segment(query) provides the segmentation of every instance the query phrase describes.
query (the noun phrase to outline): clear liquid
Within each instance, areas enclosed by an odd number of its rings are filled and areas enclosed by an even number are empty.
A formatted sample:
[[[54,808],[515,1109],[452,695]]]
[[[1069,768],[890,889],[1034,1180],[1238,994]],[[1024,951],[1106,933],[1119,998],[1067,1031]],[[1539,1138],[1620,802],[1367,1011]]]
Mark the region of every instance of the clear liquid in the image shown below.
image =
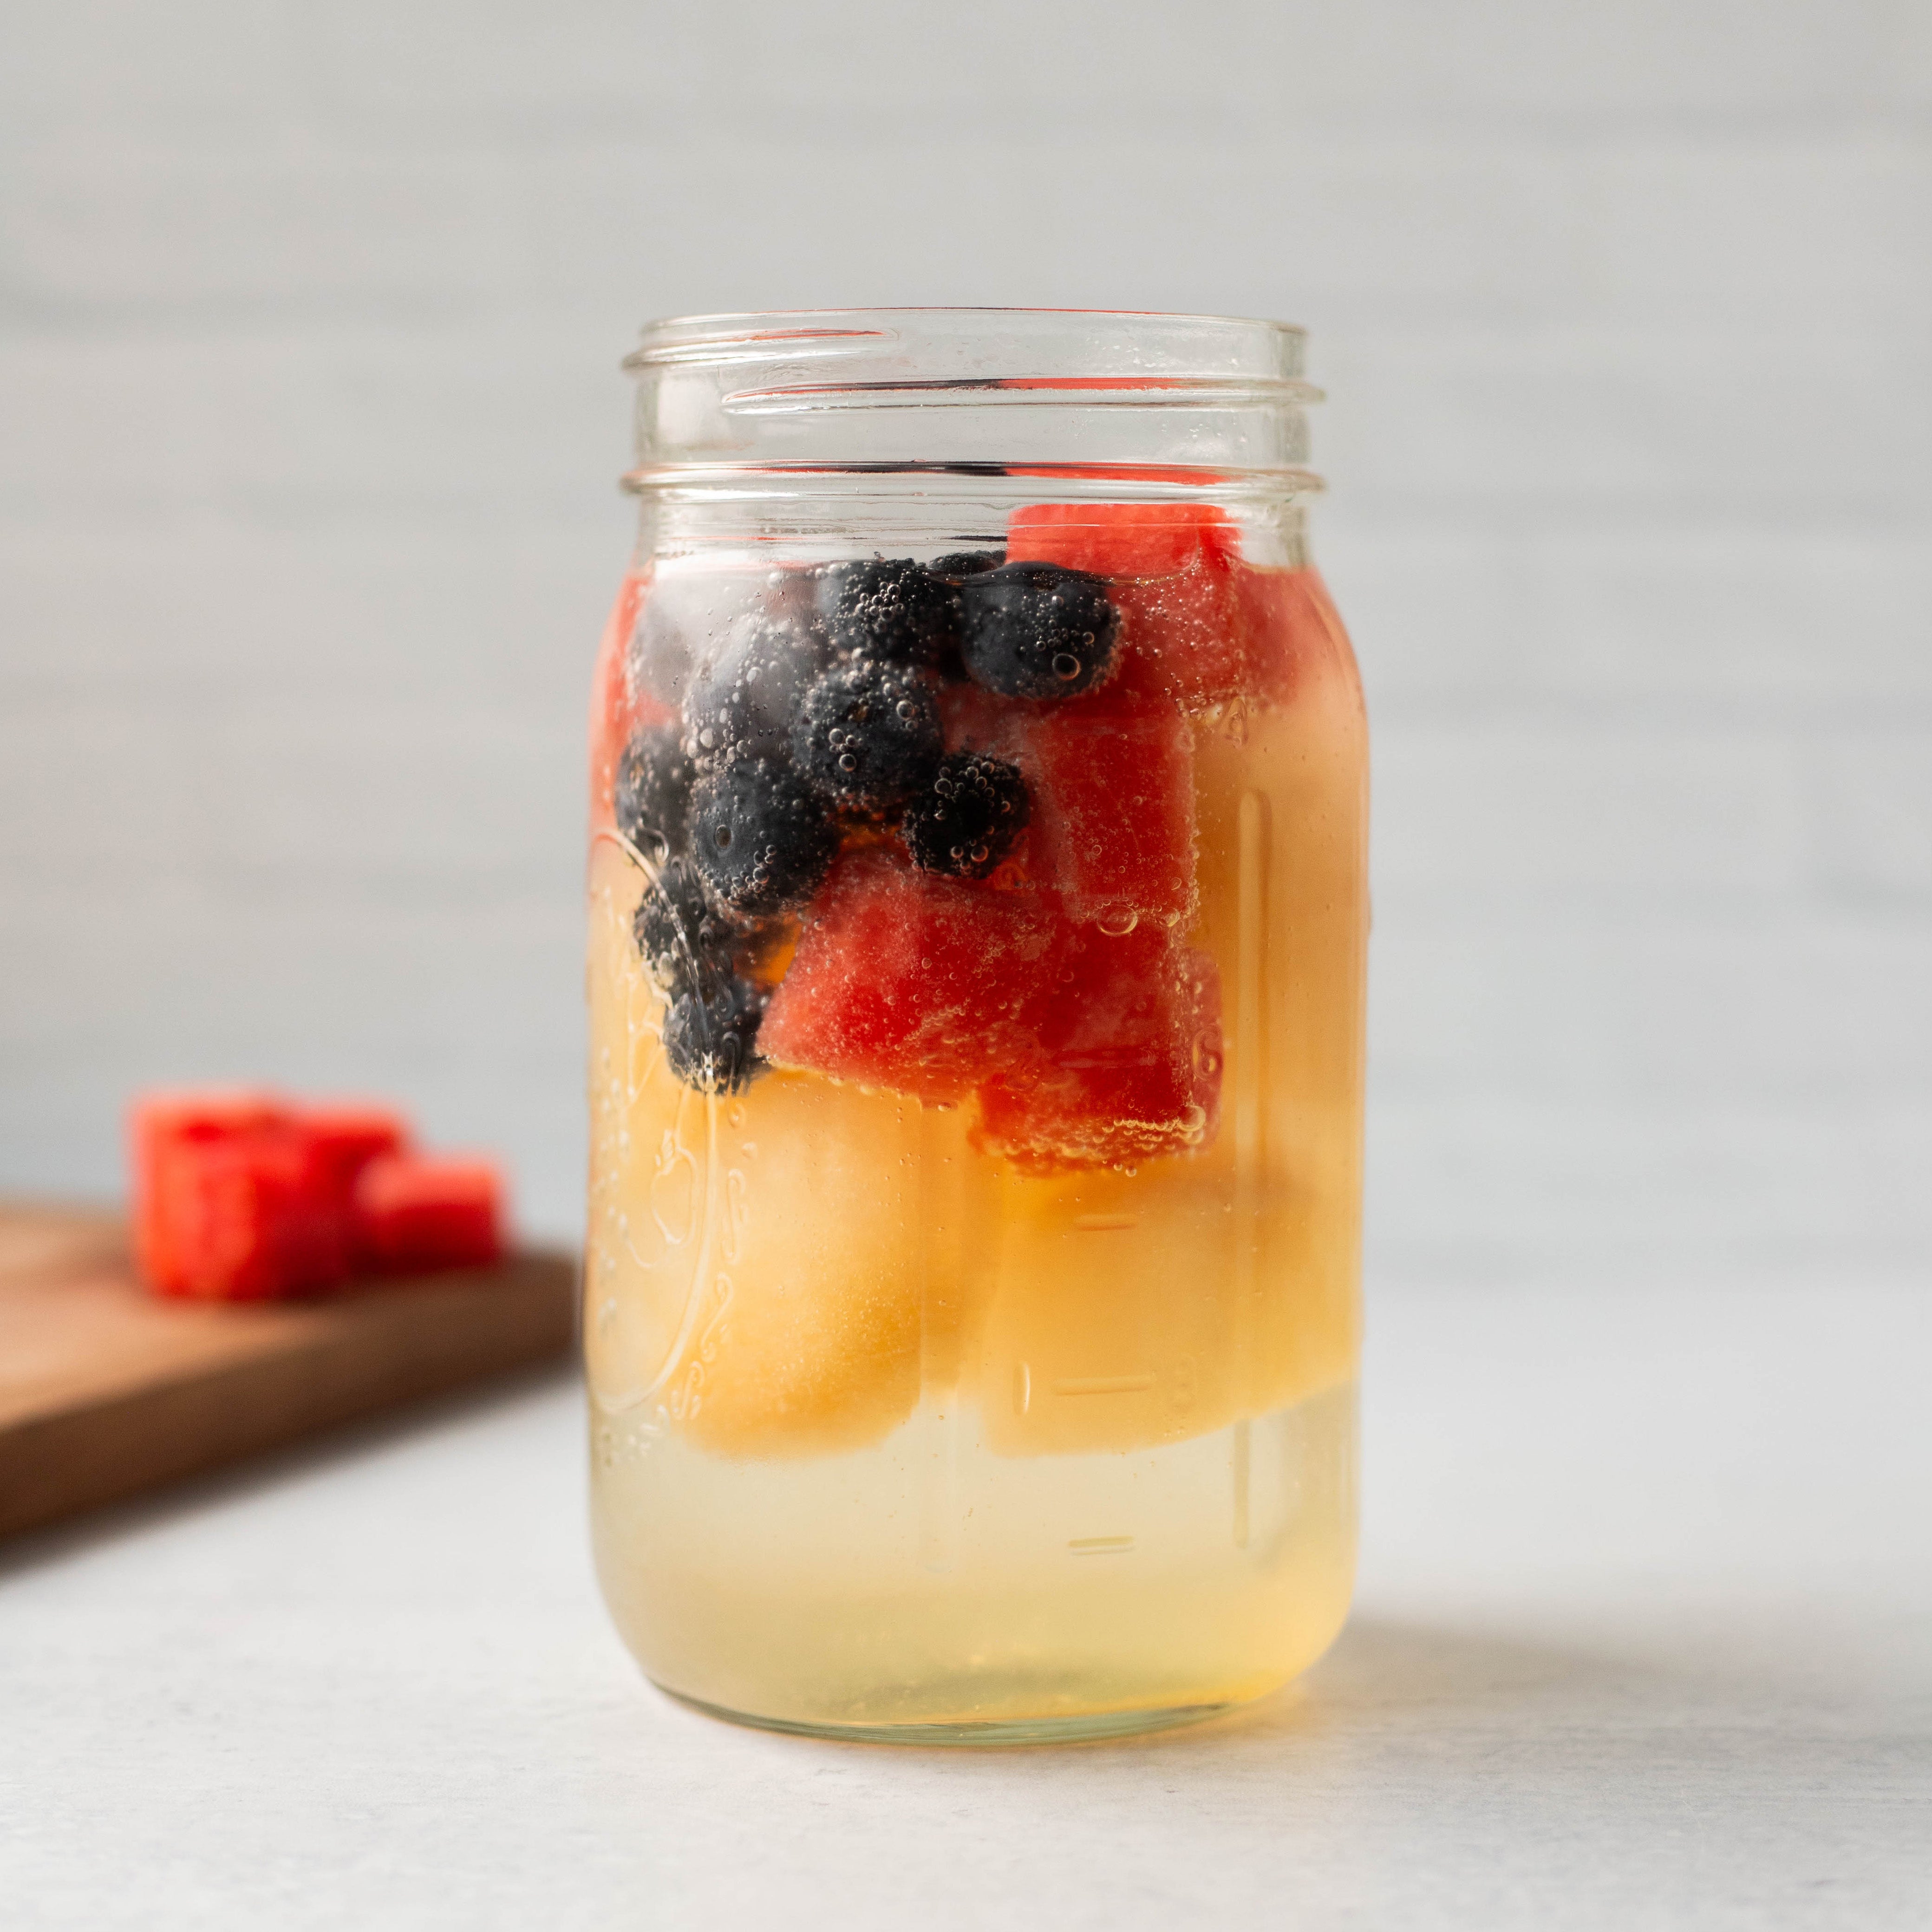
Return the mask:
[[[899,1736],[1049,1736],[1134,1727],[1253,1698],[1306,1667],[1340,1627],[1352,1576],[1359,1219],[1365,749],[1359,690],[1338,628],[1335,655],[1311,663],[1287,704],[1194,724],[1198,909],[1187,938],[1214,957],[1222,990],[1224,1060],[1220,1125],[1204,1144],[1126,1170],[1024,1174],[974,1144],[971,1113],[796,1072],[768,1071],[740,1096],[710,1098],[679,1084],[662,1061],[662,1004],[643,974],[629,926],[646,882],[635,857],[607,836],[593,843],[590,873],[592,1172],[584,1336],[592,1407],[593,1516],[602,1585],[617,1625],[652,1678],[690,1700],[762,1724]]]
[[[626,1640],[662,1688],[716,1709],[790,1728],[874,1730],[926,1726],[1095,1730],[1093,1718],[1199,1714],[1261,1695],[1314,1661],[1341,1626],[1354,1556],[1354,1391],[1346,1387],[1185,1442],[1132,1451],[1018,1460],[993,1454],[964,1407],[925,1407],[879,1444],[837,1458],[740,1462],[695,1450],[673,1429],[650,1438],[600,1426],[593,1475],[599,1574]]]

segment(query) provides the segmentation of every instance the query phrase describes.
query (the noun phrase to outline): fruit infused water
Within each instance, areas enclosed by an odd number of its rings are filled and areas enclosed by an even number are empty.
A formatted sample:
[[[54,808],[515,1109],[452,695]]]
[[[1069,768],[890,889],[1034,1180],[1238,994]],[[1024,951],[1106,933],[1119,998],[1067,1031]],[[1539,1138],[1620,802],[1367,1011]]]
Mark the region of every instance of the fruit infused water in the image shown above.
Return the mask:
[[[1366,744],[1353,658],[1321,580],[1280,525],[1189,499],[1014,502],[991,535],[847,555],[714,541],[652,554],[624,585],[602,650],[593,710],[589,970],[592,1158],[584,1310],[597,1560],[620,1630],[658,1684],[720,1713],[780,1727],[892,1738],[1047,1739],[1177,1722],[1258,1696],[1306,1666],[1340,1628],[1352,1578]]]

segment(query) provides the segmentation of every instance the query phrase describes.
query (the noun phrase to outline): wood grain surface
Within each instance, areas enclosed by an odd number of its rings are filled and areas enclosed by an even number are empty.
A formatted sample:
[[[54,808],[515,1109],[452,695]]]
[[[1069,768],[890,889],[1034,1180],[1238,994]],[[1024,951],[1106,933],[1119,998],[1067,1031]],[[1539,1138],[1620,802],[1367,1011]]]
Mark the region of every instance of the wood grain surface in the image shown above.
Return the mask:
[[[337,1424],[569,1352],[577,1319],[574,1262],[558,1252],[524,1252],[497,1268],[358,1286],[330,1297],[296,1303],[230,1305],[163,1301],[150,1296],[133,1276],[123,1223],[111,1214],[0,1204],[0,1536],[38,1526],[280,1446]]]

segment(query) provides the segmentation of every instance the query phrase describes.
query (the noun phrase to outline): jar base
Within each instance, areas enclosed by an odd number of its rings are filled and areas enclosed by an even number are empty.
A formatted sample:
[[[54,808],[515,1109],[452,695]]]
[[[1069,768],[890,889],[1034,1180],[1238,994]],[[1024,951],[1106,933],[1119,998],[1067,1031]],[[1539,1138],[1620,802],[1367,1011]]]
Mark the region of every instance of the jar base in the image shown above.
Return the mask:
[[[686,1695],[652,1679],[646,1681],[676,1702],[704,1715],[749,1728],[820,1739],[934,1747],[1006,1747],[1092,1742],[1130,1736],[1202,1723],[1239,1708],[1252,1700],[1245,1699],[988,1721],[909,1722],[898,1724],[818,1722],[782,1718],[737,1710]]]

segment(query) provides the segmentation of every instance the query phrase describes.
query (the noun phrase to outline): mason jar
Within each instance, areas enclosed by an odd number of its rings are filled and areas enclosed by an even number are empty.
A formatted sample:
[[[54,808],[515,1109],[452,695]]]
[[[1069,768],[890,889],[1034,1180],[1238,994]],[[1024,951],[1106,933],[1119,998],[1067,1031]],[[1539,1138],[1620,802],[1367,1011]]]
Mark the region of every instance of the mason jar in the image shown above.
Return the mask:
[[[1010,1741],[1097,1736],[1193,1720],[1266,1694],[1317,1658],[1344,1621],[1354,1564],[1364,947],[1366,725],[1351,646],[1309,555],[1302,334],[1267,321],[1096,312],[890,309],[695,318],[652,325],[634,356],[640,533],[595,674],[589,863],[591,1154],[584,1310],[596,1561],[610,1614],[649,1677],[678,1698],[742,1722],[872,1739]]]

